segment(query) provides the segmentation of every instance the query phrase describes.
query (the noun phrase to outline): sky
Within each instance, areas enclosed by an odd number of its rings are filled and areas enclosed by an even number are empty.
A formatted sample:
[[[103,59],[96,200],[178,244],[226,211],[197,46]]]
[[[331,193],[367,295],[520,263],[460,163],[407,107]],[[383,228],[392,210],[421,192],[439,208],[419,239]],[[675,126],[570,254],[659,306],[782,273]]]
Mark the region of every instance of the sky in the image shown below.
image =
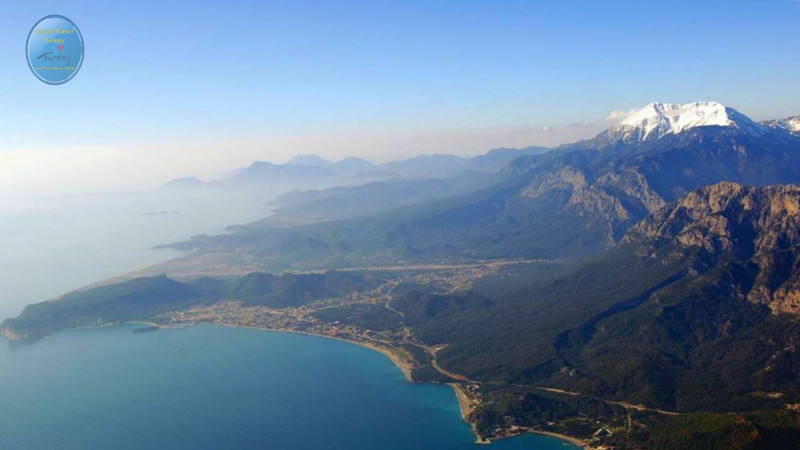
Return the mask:
[[[173,178],[190,175],[212,179],[255,160],[282,162],[297,154],[314,153],[334,159],[353,155],[379,162],[425,153],[480,154],[494,147],[551,146],[593,136],[614,121],[618,114],[654,101],[682,103],[700,100],[717,100],[759,120],[800,114],[799,0],[618,1],[614,0],[506,1],[353,1],[349,0],[239,1],[9,1],[0,4],[0,28],[4,42],[0,49],[0,104],[5,115],[0,125],[0,196],[100,192],[151,189]],[[85,40],[85,59],[79,73],[65,85],[47,86],[31,74],[23,52],[28,32],[39,18],[52,14],[61,14],[75,21]]]

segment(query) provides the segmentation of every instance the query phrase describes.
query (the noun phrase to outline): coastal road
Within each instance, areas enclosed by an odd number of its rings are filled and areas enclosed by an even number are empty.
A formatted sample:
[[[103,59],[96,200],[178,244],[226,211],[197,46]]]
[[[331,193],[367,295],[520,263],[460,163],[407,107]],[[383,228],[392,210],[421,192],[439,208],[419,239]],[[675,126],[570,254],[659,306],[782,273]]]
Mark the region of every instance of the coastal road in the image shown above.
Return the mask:
[[[681,414],[681,413],[646,407],[647,406],[621,401],[616,401],[608,400],[592,396],[579,392],[535,385],[515,384],[498,382],[473,380],[466,376],[448,370],[444,368],[439,364],[437,356],[439,351],[443,350],[447,346],[435,347],[427,346],[414,341],[412,330],[405,323],[405,317],[403,312],[398,310],[391,306],[391,295],[384,305],[385,308],[399,315],[401,319],[401,326],[403,330],[403,342],[409,345],[415,346],[424,350],[432,357],[431,364],[439,373],[458,381],[465,383],[515,387],[527,389],[531,389],[571,396],[580,396],[603,402],[607,404],[619,406],[629,410],[644,411],[652,412],[664,415],[676,416]]]

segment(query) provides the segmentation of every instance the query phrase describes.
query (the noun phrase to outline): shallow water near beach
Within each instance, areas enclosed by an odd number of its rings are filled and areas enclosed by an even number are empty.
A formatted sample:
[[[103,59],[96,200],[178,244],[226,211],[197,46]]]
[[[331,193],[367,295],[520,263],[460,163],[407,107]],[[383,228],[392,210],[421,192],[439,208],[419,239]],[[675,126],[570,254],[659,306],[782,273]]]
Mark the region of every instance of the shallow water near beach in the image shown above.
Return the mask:
[[[471,428],[461,420],[455,394],[449,386],[408,383],[401,372],[384,355],[356,345],[312,336],[223,327],[204,324],[181,330],[164,330],[133,334],[135,324],[62,332],[32,344],[14,344],[0,340],[0,449],[135,449],[150,448],[195,449],[247,448],[293,449],[347,448],[352,449],[560,449],[576,447],[552,437],[528,435],[498,441],[488,447],[475,445]]]

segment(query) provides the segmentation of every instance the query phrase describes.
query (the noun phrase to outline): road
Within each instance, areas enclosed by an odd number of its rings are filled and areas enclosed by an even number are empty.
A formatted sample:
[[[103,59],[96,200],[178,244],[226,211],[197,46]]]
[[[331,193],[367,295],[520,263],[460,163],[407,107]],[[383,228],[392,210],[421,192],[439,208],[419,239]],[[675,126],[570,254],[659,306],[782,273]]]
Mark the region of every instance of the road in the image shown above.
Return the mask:
[[[439,364],[437,356],[440,351],[446,347],[442,346],[438,347],[427,346],[414,341],[412,330],[405,323],[405,317],[404,313],[391,306],[391,296],[384,304],[385,308],[399,315],[401,319],[401,324],[403,331],[403,342],[407,344],[415,346],[424,350],[432,357],[431,365],[440,373],[455,380],[466,383],[481,385],[491,385],[517,387],[527,389],[533,389],[565,395],[576,396],[580,396],[603,402],[607,404],[619,406],[629,410],[643,411],[652,412],[664,415],[676,416],[681,414],[681,413],[646,407],[647,406],[621,401],[616,401],[604,399],[573,391],[535,385],[517,384],[498,382],[473,380],[464,375],[453,372],[444,368]]]

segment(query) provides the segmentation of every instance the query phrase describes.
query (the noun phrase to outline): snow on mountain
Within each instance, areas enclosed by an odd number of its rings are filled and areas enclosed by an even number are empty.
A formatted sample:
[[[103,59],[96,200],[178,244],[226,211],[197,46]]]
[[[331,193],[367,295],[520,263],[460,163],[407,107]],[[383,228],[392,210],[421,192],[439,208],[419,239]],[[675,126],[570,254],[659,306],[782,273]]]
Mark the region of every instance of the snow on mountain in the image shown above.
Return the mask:
[[[609,131],[616,137],[628,141],[642,141],[652,139],[657,139],[670,134],[677,134],[693,128],[714,126],[719,127],[732,127],[748,133],[761,134],[767,131],[766,127],[755,122],[746,116],[731,108],[716,102],[697,102],[683,105],[658,103],[652,103],[633,113]]]
[[[794,134],[800,134],[800,116],[796,116],[785,119],[764,121],[762,124],[768,127],[775,129],[781,129],[786,130]]]

